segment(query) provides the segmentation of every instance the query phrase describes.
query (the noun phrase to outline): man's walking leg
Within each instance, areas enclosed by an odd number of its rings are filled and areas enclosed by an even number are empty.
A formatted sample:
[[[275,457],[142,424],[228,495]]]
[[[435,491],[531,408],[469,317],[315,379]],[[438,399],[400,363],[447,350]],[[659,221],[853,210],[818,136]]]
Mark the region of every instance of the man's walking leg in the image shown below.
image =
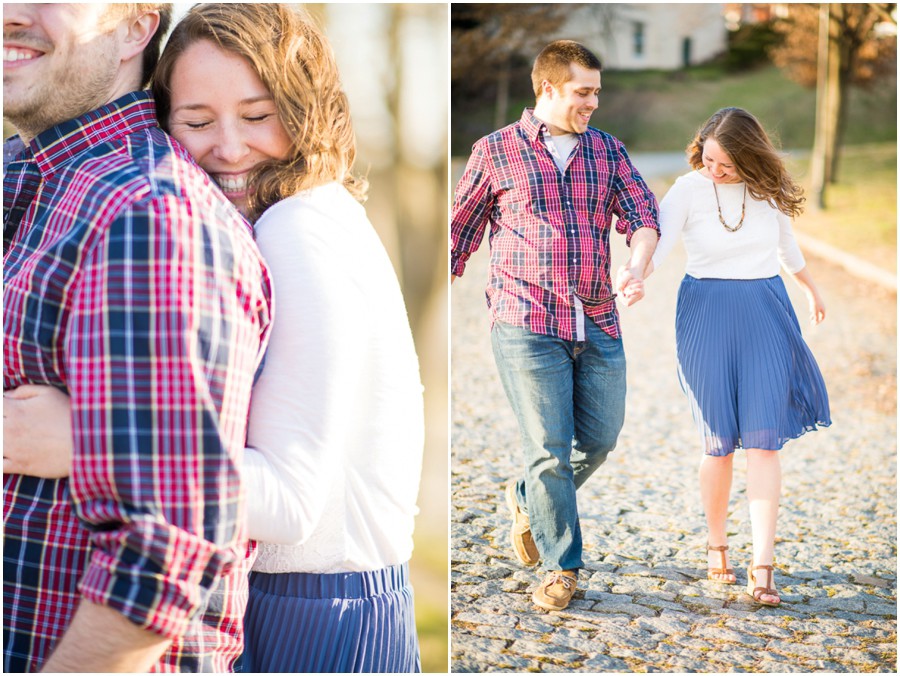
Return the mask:
[[[492,332],[492,343],[500,377],[519,425],[525,467],[524,478],[524,495],[518,495],[518,502],[528,515],[532,534],[543,561],[543,567],[550,573],[536,593],[536,602],[544,598],[543,592],[550,593],[546,605],[538,603],[549,609],[563,609],[574,591],[577,572],[582,566],[582,541],[575,499],[574,473],[570,460],[574,433],[573,396],[573,352],[572,343],[497,322]]]
[[[586,327],[588,340],[586,348],[575,358],[574,379],[574,401],[575,441],[571,459],[576,489],[580,488],[606,459],[608,455],[615,447],[624,422],[626,389],[626,364],[622,341],[611,337],[589,319]]]

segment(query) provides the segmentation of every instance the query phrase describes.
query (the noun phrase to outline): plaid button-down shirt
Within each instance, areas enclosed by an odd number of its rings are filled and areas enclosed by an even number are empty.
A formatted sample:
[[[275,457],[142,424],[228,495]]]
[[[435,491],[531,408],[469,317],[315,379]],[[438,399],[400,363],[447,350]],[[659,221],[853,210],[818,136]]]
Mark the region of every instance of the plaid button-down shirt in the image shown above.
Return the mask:
[[[489,281],[486,294],[492,318],[537,333],[575,341],[579,323],[587,314],[608,334],[618,339],[620,331],[610,275],[609,233],[615,216],[617,232],[626,234],[628,244],[634,231],[644,226],[658,231],[658,203],[629,159],[622,143],[607,133],[591,128],[578,136],[577,144],[560,172],[548,147],[549,133],[545,124],[533,116],[533,109],[526,109],[519,121],[477,141],[456,190],[451,223],[451,274],[462,275],[468,258],[481,245],[488,224],[491,252]]]
[[[271,294],[268,274],[246,224],[184,150],[158,128],[152,98],[137,91],[84,116],[40,133],[8,167],[4,183],[4,212],[19,214],[6,228],[14,233],[4,260],[4,390],[27,383],[48,384],[67,391],[71,397],[74,455],[70,479],[49,480],[19,475],[4,475],[4,671],[38,670],[67,627],[81,598],[113,608],[140,626],[174,641],[156,671],[228,671],[242,647],[242,616],[247,596],[246,577],[255,552],[246,539],[239,474],[252,382],[270,327]],[[24,168],[38,171],[38,182],[11,174]],[[23,193],[30,183],[33,201]]]

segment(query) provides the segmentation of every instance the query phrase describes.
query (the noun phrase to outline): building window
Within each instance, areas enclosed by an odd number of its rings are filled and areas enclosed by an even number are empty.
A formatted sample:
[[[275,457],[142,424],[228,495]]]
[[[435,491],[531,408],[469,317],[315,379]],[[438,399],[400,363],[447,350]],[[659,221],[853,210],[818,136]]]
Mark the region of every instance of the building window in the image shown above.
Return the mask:
[[[633,51],[635,56],[643,56],[644,52],[645,28],[645,24],[642,22],[633,22]]]

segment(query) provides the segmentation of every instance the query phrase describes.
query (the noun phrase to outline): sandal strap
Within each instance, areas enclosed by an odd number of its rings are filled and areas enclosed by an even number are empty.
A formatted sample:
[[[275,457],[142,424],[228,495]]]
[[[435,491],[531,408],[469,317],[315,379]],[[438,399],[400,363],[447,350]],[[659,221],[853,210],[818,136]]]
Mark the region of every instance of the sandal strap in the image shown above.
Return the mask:
[[[764,594],[772,596],[779,596],[777,589],[764,586],[756,586],[753,591],[753,596],[755,600],[759,601],[760,596]],[[753,566],[750,570],[754,572],[761,569],[767,571],[767,582],[773,579],[774,566],[770,565],[761,565],[757,566]],[[757,582],[757,577],[754,573],[752,581]]]
[[[755,587],[753,591],[753,598],[759,601],[760,596],[764,594],[772,596],[780,596],[776,589],[764,587]]]
[[[725,552],[729,549],[728,545],[712,546],[708,544],[707,547],[707,551],[715,551],[720,553],[721,568],[707,568],[709,574],[718,575],[734,575],[734,568],[725,568],[726,562]]]
[[[708,572],[715,575],[730,574],[734,574],[734,568],[707,568]]]

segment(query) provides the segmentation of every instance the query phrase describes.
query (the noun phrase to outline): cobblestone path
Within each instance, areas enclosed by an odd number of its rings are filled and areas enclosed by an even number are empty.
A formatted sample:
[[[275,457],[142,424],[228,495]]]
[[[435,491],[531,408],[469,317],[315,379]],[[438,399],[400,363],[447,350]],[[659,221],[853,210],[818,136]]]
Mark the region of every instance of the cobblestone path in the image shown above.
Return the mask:
[[[806,336],[829,386],[834,425],[791,442],[782,450],[783,491],[776,552],[776,582],[784,603],[778,608],[757,607],[742,592],[751,545],[742,452],[736,456],[729,529],[732,562],[739,582],[731,588],[705,581],[705,525],[696,477],[700,453],[687,401],[677,382],[674,351],[674,304],[685,261],[680,245],[647,285],[647,297],[632,308],[620,307],[628,366],[627,414],[616,451],[578,493],[586,560],[574,601],[565,611],[545,613],[529,601],[539,573],[518,565],[508,545],[509,517],[501,494],[507,482],[522,471],[516,426],[493,365],[483,293],[487,267],[486,247],[471,259],[466,275],[453,284],[451,306],[451,475],[451,669],[455,672],[896,672],[896,438],[896,296],[860,282],[825,262],[809,257],[810,268],[825,297],[828,315],[820,327],[809,328],[805,300],[792,280],[785,280]],[[615,236],[615,267],[627,256],[622,237]]]

